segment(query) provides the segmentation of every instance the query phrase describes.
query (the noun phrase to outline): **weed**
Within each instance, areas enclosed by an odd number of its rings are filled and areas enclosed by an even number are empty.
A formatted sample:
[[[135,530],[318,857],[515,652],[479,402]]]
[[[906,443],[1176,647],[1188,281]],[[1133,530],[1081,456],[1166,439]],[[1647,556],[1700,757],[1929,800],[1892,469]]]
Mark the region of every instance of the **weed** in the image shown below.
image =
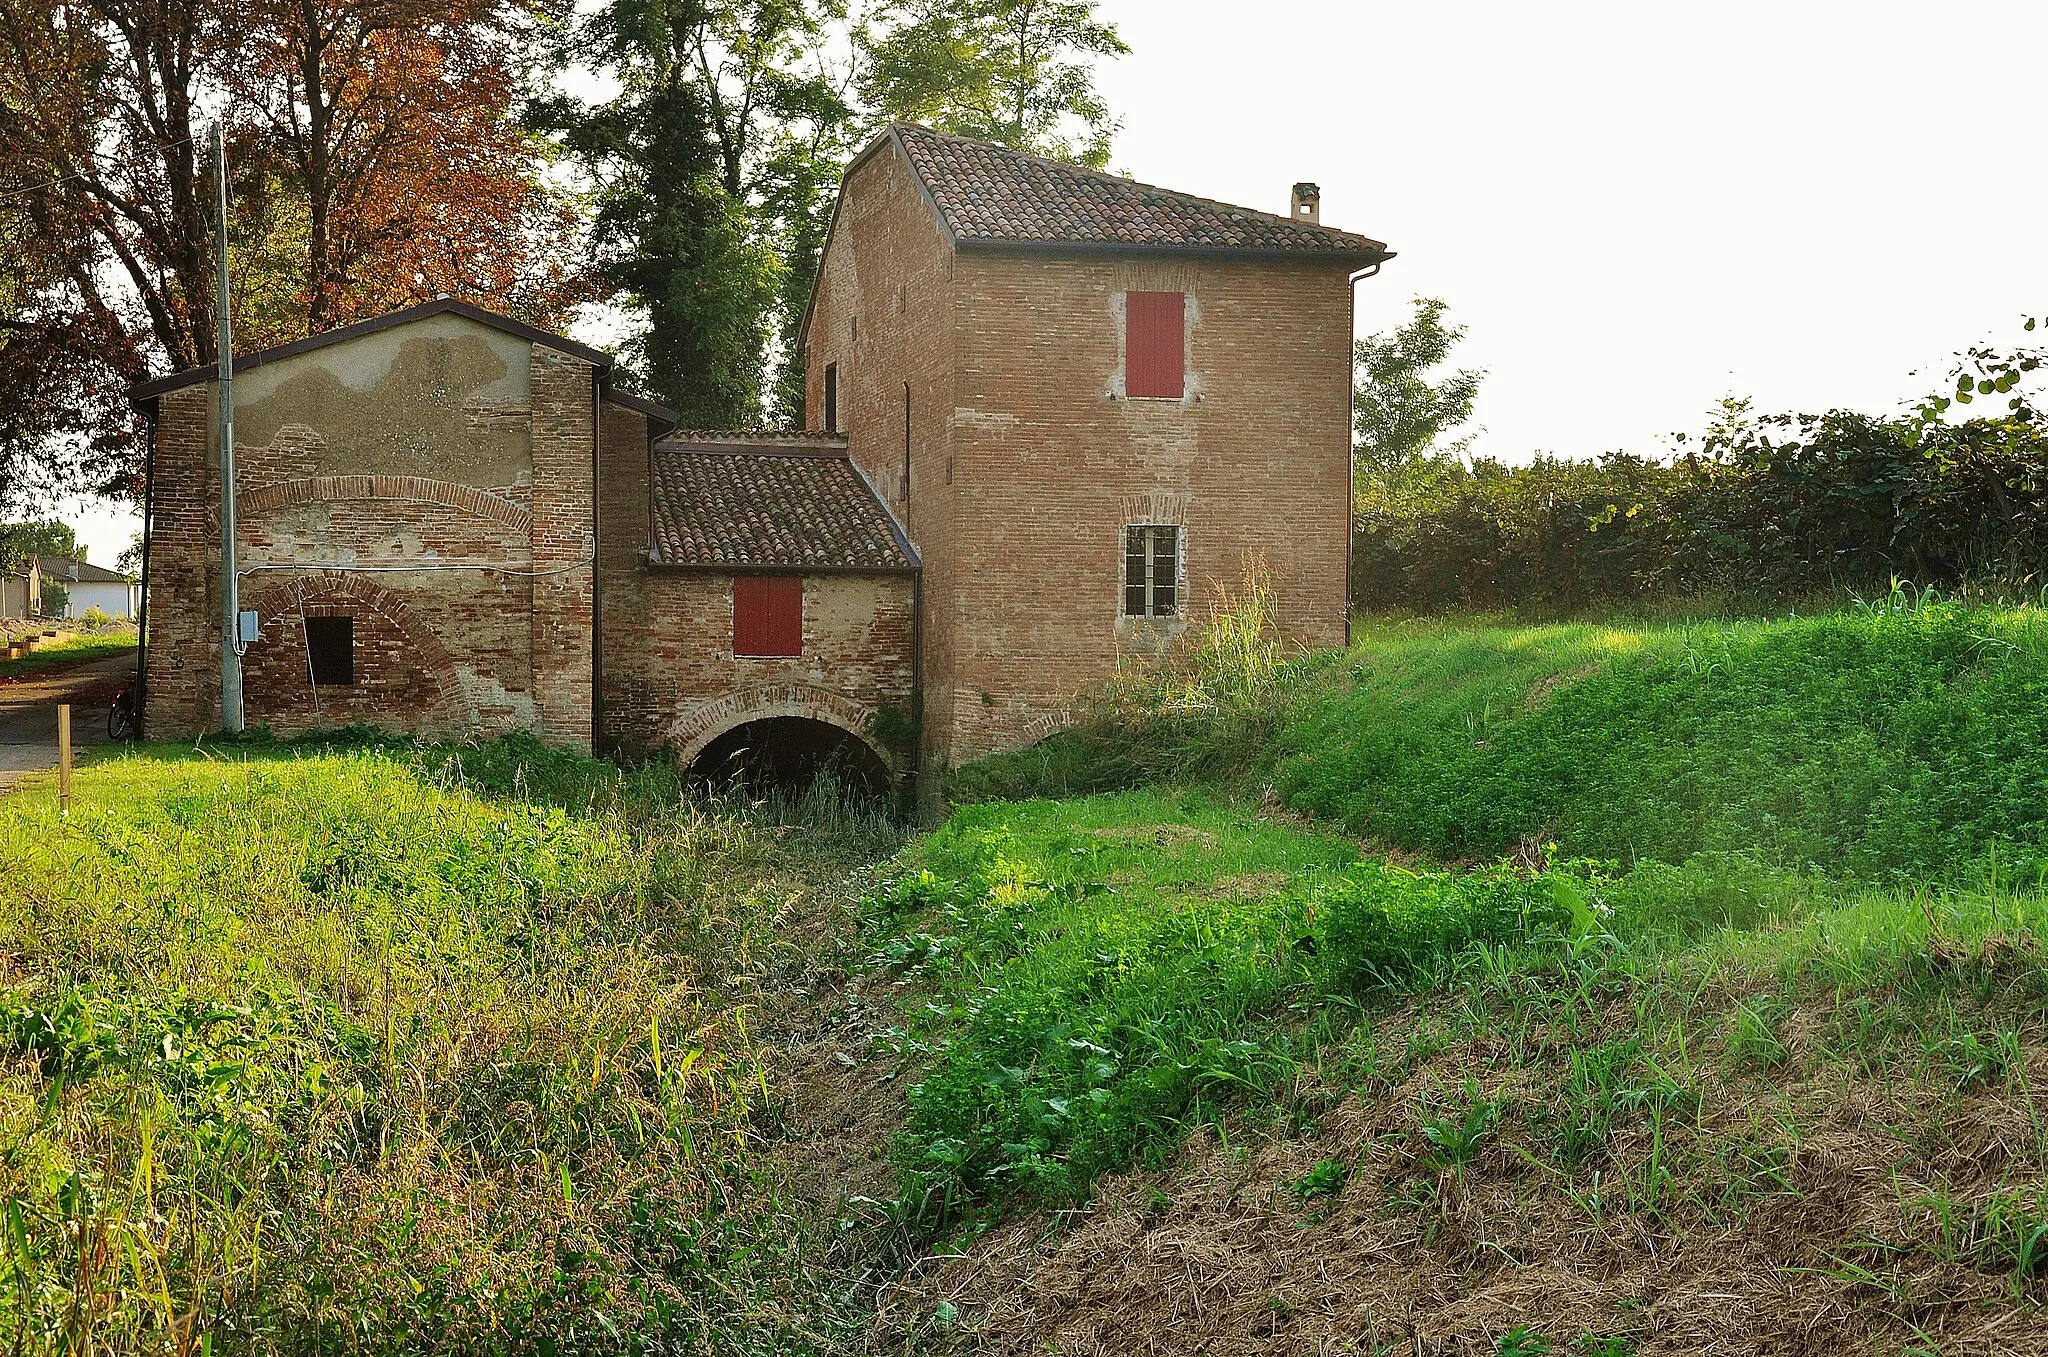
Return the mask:
[[[1289,1184],[1289,1191],[1298,1199],[1304,1201],[1320,1196],[1333,1196],[1341,1191],[1348,1177],[1349,1171],[1345,1165],[1334,1159],[1321,1159],[1305,1173]]]
[[[1497,1344],[1495,1357],[1543,1357],[1551,1352],[1551,1343],[1548,1338],[1524,1326],[1516,1326],[1501,1338]]]
[[[1457,1168],[1470,1163],[1493,1135],[1507,1106],[1506,1099],[1482,1097],[1477,1086],[1468,1082],[1465,1089],[1466,1106],[1461,1110],[1446,1109],[1447,1115],[1439,1115],[1426,1106],[1418,1110],[1419,1126],[1424,1137],[1435,1149],[1428,1162],[1438,1168]]]

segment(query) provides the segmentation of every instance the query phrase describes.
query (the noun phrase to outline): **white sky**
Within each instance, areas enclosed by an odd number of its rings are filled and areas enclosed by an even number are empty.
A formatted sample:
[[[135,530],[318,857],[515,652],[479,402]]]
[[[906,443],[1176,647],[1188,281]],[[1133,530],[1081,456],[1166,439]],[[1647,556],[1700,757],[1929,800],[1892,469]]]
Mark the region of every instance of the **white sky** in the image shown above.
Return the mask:
[[[2048,306],[2048,191],[2031,138],[2039,131],[2048,3],[2004,0],[1964,4],[1735,0],[1707,3],[1318,0],[1102,0],[1133,54],[1103,67],[1098,84],[1123,121],[1111,165],[1149,182],[1284,214],[1294,180],[1319,182],[1324,222],[1384,239],[1401,255],[1358,289],[1360,333],[1391,328],[1417,295],[1441,295],[1471,332],[1457,359],[1484,369],[1475,452],[1519,462],[1538,450],[1581,456],[1617,448],[1657,453],[1672,430],[1696,430],[1723,394],[1754,396],[1760,410],[1887,409],[1934,388],[1952,351],[1981,339],[2016,340],[2018,318]],[[132,516],[77,511],[95,561],[110,562],[135,529]]]

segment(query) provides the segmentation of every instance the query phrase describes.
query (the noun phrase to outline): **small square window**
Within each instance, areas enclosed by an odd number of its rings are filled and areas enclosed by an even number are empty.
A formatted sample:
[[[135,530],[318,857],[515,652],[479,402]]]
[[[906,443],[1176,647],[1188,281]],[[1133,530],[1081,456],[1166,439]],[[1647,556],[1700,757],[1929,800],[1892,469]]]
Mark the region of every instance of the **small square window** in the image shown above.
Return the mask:
[[[1127,528],[1124,576],[1124,616],[1151,618],[1178,616],[1181,530],[1175,525],[1136,525]]]
[[[803,601],[803,582],[800,576],[740,576],[733,579],[733,650],[736,657],[793,657],[802,655]]]
[[[352,616],[322,616],[304,618],[311,682],[317,686],[352,686],[356,683],[354,657],[354,620]]]

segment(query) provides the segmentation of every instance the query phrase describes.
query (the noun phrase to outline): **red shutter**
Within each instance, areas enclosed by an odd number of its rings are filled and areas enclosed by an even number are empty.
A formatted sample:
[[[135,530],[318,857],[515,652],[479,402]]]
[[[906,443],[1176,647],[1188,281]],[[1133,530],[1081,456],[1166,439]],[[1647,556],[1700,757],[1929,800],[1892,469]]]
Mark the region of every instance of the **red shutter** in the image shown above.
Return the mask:
[[[1127,397],[1182,399],[1185,389],[1184,354],[1184,294],[1180,292],[1131,292],[1126,293],[1126,393]]]
[[[738,576],[733,579],[733,651],[736,656],[797,656],[802,653],[803,583],[801,577]]]

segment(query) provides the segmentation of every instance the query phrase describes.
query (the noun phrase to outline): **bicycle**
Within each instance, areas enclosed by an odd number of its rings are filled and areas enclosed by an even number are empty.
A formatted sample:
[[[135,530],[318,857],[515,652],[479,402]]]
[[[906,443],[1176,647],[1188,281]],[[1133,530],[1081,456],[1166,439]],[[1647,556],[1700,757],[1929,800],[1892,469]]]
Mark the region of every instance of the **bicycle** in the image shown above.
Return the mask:
[[[133,695],[129,690],[123,689],[116,696],[108,712],[107,725],[108,737],[113,740],[132,740],[136,733],[136,718]]]

